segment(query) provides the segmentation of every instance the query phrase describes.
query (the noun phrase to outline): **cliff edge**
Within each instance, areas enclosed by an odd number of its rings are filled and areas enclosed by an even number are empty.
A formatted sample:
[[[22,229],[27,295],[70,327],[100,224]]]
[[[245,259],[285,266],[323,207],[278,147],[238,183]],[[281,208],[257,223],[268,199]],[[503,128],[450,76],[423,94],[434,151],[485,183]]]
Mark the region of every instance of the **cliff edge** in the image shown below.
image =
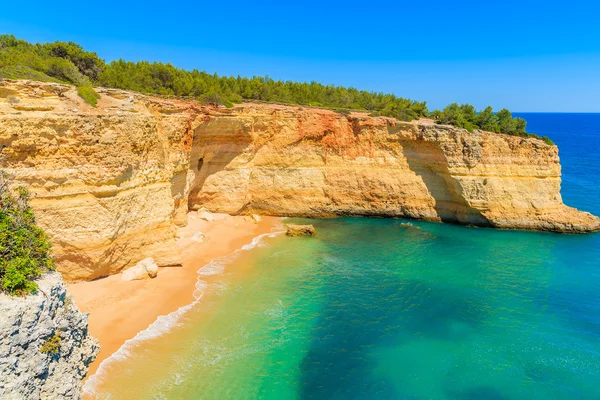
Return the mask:
[[[84,103],[73,87],[60,84],[6,80],[0,83],[0,143],[3,159],[0,166],[31,190],[38,224],[48,232],[53,243],[58,267],[67,280],[90,279],[115,273],[149,256],[162,266],[181,263],[175,247],[175,226],[184,224],[187,211],[203,207],[217,212],[301,216],[357,215],[416,218],[492,227],[582,233],[600,230],[600,218],[564,205],[560,194],[561,170],[557,148],[538,140],[478,131],[472,132],[427,121],[403,122],[383,117],[371,117],[361,112],[346,115],[323,109],[248,103],[229,109],[208,107],[196,102],[163,99],[112,89],[97,89],[101,96],[96,109]]]

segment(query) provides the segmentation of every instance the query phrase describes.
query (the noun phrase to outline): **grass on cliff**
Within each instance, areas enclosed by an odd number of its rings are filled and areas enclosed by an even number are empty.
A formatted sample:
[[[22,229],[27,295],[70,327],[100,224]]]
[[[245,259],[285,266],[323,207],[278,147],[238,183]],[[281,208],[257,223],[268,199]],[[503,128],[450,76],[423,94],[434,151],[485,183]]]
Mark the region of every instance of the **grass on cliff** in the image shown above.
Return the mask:
[[[26,295],[37,291],[38,287],[34,280],[47,270],[54,270],[54,261],[50,253],[51,245],[45,232],[36,225],[34,215],[29,205],[29,193],[23,188],[18,188],[14,194],[8,189],[9,181],[4,173],[0,175],[0,290],[11,295]]]
[[[93,89],[91,85],[87,84],[83,85],[81,85],[77,87],[77,92],[80,97],[83,98],[85,102],[93,106],[94,107],[96,107],[98,99],[100,99],[100,95]]]
[[[61,338],[56,331],[52,336],[45,341],[40,348],[40,352],[44,354],[50,354],[54,355],[59,353],[60,349]]]
[[[30,43],[16,38],[12,35],[0,35],[0,78],[46,80],[73,84],[78,86],[78,94],[94,107],[98,99],[91,85],[96,85],[139,92],[148,94],[192,98],[209,105],[230,107],[245,100],[294,105],[302,105],[329,108],[346,114],[351,110],[363,111],[375,116],[388,116],[404,121],[409,121],[425,117],[431,117],[441,124],[447,124],[470,130],[478,129],[524,137],[535,137],[552,144],[552,140],[527,133],[525,119],[515,118],[506,108],[495,113],[490,106],[478,113],[472,105],[449,104],[446,108],[429,113],[426,102],[416,101],[380,92],[371,92],[349,87],[326,85],[315,82],[299,82],[275,80],[268,77],[219,76],[195,69],[190,71],[178,68],[169,63],[150,62],[146,61],[132,62],[121,59],[107,63],[95,53],[87,51],[75,42]]]

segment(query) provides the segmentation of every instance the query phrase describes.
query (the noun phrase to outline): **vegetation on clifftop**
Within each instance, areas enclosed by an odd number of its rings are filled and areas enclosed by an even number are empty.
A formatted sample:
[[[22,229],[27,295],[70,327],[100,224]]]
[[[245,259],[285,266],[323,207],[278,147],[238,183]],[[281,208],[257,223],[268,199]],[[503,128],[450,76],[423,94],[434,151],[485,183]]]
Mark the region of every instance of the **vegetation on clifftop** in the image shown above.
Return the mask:
[[[86,102],[94,107],[96,107],[98,99],[100,99],[100,95],[94,90],[90,84],[85,84],[77,87],[77,92],[79,96],[83,98]]]
[[[467,104],[458,105],[457,102],[449,105],[442,110],[433,111],[430,115],[438,123],[451,125],[472,131],[476,129],[524,137],[533,137],[542,140],[548,144],[553,145],[555,144],[546,136],[541,137],[537,135],[527,133],[526,128],[527,122],[523,118],[517,117],[513,117],[511,112],[504,108],[495,114],[490,106],[481,111],[477,112],[474,106]]]
[[[95,106],[98,97],[90,84],[157,95],[192,97],[207,104],[231,106],[244,100],[250,100],[323,107],[346,113],[350,110],[366,111],[375,116],[387,116],[406,121],[427,117],[433,118],[439,123],[452,125],[470,130],[479,129],[525,137],[540,137],[526,133],[526,121],[521,118],[513,118],[509,110],[504,109],[494,113],[491,107],[477,113],[473,106],[452,104],[443,109],[430,113],[425,102],[420,102],[387,94],[312,82],[277,81],[267,77],[227,77],[196,70],[189,71],[164,63],[143,61],[131,62],[120,59],[106,64],[96,53],[86,51],[78,44],[71,42],[38,43],[32,44],[9,35],[0,35],[0,78],[25,79],[70,83],[78,86],[78,93],[87,102]],[[539,138],[551,144],[549,138]]]
[[[0,291],[13,295],[24,295],[37,291],[37,285],[33,280],[39,277],[43,272],[54,269],[54,261],[50,254],[51,245],[44,231],[35,224],[35,217],[28,204],[29,196],[25,188],[18,188],[15,194],[8,189],[9,181],[5,173],[0,172]]]
[[[72,42],[59,42],[40,44],[31,44],[23,40],[16,39],[13,35],[0,35],[0,78],[17,79],[28,79],[41,81],[73,84],[78,86],[78,92],[86,102],[95,106],[98,96],[90,84],[96,81],[106,64],[95,53],[87,52],[80,46]]]

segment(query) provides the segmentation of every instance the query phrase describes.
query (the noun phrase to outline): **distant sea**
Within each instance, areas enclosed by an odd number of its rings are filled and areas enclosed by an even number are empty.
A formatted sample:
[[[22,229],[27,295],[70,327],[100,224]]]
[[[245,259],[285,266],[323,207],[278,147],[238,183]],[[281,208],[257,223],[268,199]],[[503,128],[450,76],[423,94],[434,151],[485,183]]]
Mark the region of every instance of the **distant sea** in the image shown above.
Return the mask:
[[[346,218],[312,221],[318,232],[317,238],[264,238],[257,247],[201,268],[198,289],[206,295],[170,325],[170,330],[147,331],[148,338],[121,351],[106,374],[98,375],[95,387],[97,398],[126,399],[456,399],[488,400],[515,399],[600,399],[600,234],[573,235],[485,229],[407,220]],[[551,137],[559,147],[563,170],[562,196],[566,204],[600,215],[600,114],[518,114],[529,120],[528,131]]]

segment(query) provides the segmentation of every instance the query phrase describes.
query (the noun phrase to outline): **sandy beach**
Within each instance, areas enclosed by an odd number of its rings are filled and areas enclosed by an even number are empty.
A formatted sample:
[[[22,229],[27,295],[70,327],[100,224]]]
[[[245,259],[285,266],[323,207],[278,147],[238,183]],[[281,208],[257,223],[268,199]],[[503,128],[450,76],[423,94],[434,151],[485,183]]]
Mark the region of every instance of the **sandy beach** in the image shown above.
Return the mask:
[[[215,221],[207,221],[196,218],[196,212],[188,214],[188,226],[179,229],[177,245],[182,255],[183,261],[182,266],[160,268],[158,276],[153,279],[130,281],[123,281],[120,274],[93,281],[68,284],[68,289],[80,310],[89,313],[89,329],[91,334],[100,341],[101,349],[87,376],[94,374],[101,362],[120,348],[123,343],[145,329],[161,315],[166,315],[194,301],[193,294],[197,280],[197,271],[212,260],[232,253],[243,246],[250,243],[256,236],[271,232],[281,219],[274,217],[263,217],[260,222],[255,222],[249,217],[214,214]],[[202,232],[204,236],[201,242],[192,239],[197,232]]]

